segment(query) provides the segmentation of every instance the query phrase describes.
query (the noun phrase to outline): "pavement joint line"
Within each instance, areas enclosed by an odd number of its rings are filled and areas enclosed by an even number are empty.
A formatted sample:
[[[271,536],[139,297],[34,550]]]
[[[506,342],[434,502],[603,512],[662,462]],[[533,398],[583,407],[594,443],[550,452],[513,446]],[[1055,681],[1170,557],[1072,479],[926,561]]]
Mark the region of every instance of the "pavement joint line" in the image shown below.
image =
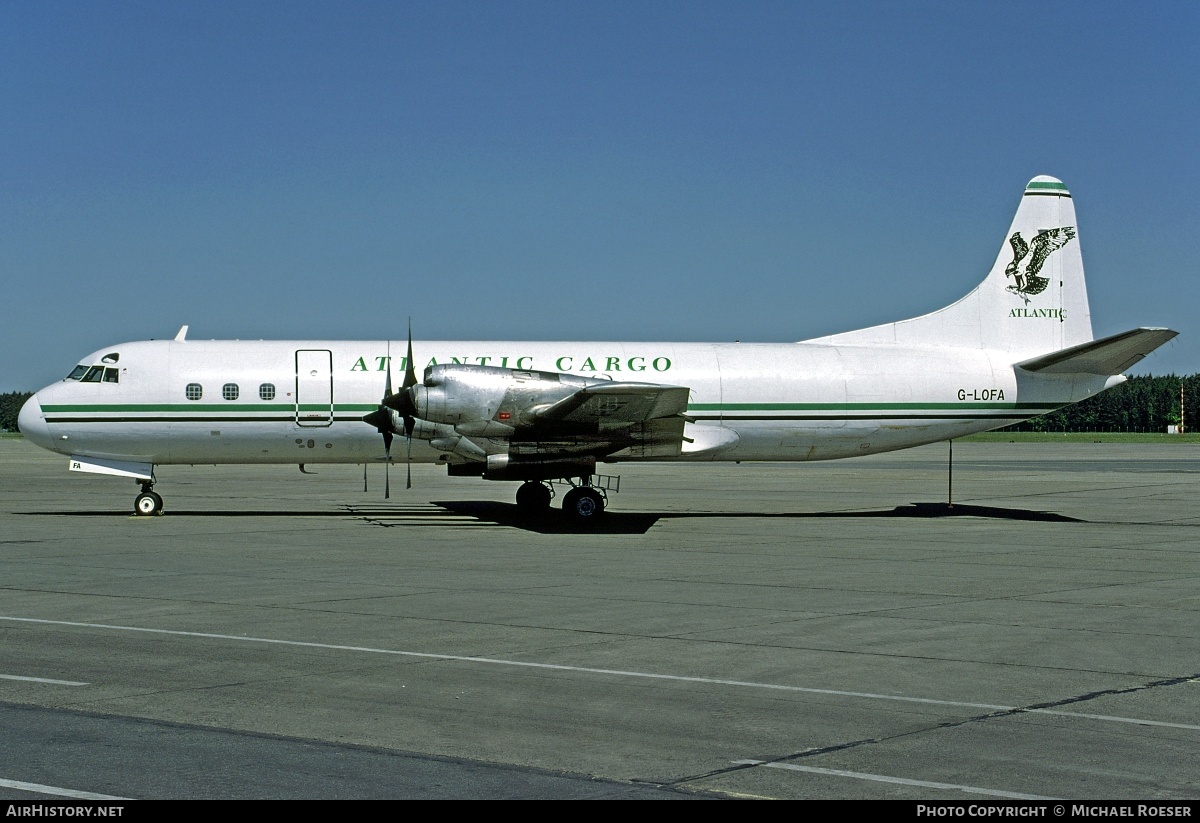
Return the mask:
[[[554,664],[440,653],[428,653],[391,649],[213,633],[163,629],[0,615],[0,621],[99,629],[171,636],[355,652],[413,658],[451,661],[654,680],[760,689],[765,690],[911,703],[926,705],[983,709],[1008,715],[1039,714],[1191,730],[1200,730],[1200,725],[1060,711],[1047,708],[1010,706],[876,693],[828,689],[717,678]],[[1143,690],[1144,686],[1113,692],[1122,693]],[[1191,682],[1191,678],[1176,678],[1180,682]],[[1064,702],[1079,702],[1076,697]]]
[[[1056,798],[963,785],[919,780],[843,770],[750,760],[735,761],[735,765],[755,766],[824,775],[912,786],[924,788],[932,788],[1020,800],[1041,800],[1050,801]]]
[[[91,684],[84,682],[70,681],[36,677],[0,674],[0,679],[27,682],[31,682],[54,685],[77,686],[86,686]]]
[[[14,789],[34,793],[53,795],[72,799],[126,801],[132,800],[132,798],[121,797],[69,789],[39,784],[4,779],[0,779],[0,788]]]

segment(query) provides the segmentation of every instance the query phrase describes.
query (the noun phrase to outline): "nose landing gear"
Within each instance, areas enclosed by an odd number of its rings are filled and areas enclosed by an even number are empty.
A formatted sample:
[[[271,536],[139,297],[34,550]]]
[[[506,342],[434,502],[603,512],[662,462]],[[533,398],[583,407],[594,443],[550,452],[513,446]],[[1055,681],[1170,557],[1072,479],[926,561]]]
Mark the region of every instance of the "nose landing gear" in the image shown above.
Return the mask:
[[[150,516],[162,514],[164,503],[162,497],[152,490],[152,483],[145,482],[141,484],[142,491],[134,500],[134,513],[138,516]]]

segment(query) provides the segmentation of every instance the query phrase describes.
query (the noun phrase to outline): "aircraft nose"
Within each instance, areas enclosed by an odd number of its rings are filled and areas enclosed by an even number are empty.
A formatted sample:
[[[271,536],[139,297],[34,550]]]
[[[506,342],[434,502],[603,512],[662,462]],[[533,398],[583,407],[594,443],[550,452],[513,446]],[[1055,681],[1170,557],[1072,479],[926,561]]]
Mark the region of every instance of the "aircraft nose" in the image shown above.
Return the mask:
[[[45,449],[52,450],[52,439],[41,406],[38,395],[34,394],[23,405],[18,415],[18,426],[21,433],[31,442]]]

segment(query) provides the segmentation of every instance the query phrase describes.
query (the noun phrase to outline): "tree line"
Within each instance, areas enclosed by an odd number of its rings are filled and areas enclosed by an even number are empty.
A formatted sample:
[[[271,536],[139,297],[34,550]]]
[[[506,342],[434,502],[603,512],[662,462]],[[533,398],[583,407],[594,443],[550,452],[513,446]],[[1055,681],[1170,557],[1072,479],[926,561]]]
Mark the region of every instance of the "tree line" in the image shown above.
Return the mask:
[[[1004,431],[1036,431],[1067,432],[1086,431],[1109,432],[1165,432],[1168,425],[1179,425],[1181,421],[1181,389],[1182,385],[1182,420],[1185,432],[1200,431],[1200,380],[1200,375],[1180,376],[1171,374],[1163,376],[1133,376],[1122,384],[1078,403],[1049,414],[1007,427]]]
[[[23,404],[33,393],[10,392],[0,394],[0,431],[10,432],[17,431],[17,422],[20,409]]]
[[[1036,431],[1165,432],[1168,425],[1179,425],[1181,417],[1181,383],[1183,388],[1182,412],[1185,431],[1200,430],[1200,374],[1181,377],[1172,374],[1164,376],[1135,376],[1120,385],[1093,397],[1055,412],[1007,427],[1007,431]],[[19,410],[32,393],[11,392],[0,394],[0,430],[16,432]]]

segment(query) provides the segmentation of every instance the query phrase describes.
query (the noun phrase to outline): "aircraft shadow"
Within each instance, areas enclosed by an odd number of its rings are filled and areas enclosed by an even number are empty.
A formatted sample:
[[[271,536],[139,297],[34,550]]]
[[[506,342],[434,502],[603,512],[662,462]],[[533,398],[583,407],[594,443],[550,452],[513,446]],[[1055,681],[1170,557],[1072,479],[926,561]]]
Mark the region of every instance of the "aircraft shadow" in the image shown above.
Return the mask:
[[[207,518],[302,518],[307,517],[318,518],[341,517],[355,518],[361,516],[355,511],[312,510],[314,511],[264,510],[182,510],[170,509],[159,515],[145,519],[149,521],[159,516],[172,517]],[[103,510],[54,511],[36,511],[12,512],[20,516],[91,517],[101,517],[134,518],[133,511]]]
[[[283,519],[306,518],[357,520],[384,527],[421,526],[436,526],[442,528],[492,526],[517,528],[532,532],[550,534],[645,534],[661,516],[657,514],[609,512],[596,524],[578,524],[557,509],[552,509],[540,516],[526,513],[513,504],[488,501],[457,501],[453,502],[434,502],[421,505],[352,505],[340,510],[332,509],[305,511],[277,510],[190,510],[168,509],[158,516],[170,519],[191,518],[276,518]],[[131,512],[110,510],[76,510],[72,511],[36,511],[14,512],[17,516],[68,517],[98,517],[143,520]],[[144,520],[153,521],[155,516]]]
[[[554,508],[540,515],[530,515],[512,504],[483,501],[433,501],[435,505],[455,514],[474,518],[478,521],[540,533],[642,534],[660,520],[711,518],[803,519],[854,518],[927,518],[970,517],[1033,522],[1087,522],[1053,512],[962,504],[930,503],[916,503],[887,510],[816,512],[660,512],[628,513],[608,511],[597,524],[579,524]]]
[[[540,513],[531,513],[523,510],[514,504],[489,501],[433,501],[433,505],[459,516],[474,518],[477,523],[481,522],[543,534],[645,534],[661,517],[668,516],[660,513],[607,511],[598,521],[583,523],[573,520],[559,509],[553,508]]]
[[[1086,521],[1053,512],[974,505],[919,502],[884,510],[784,512],[738,511],[678,512],[632,512],[608,511],[598,522],[578,523],[554,508],[539,514],[531,514],[510,503],[490,501],[432,501],[421,505],[353,505],[341,510],[288,511],[284,510],[168,510],[163,516],[173,518],[349,518],[387,527],[427,525],[448,528],[490,526],[513,528],[540,534],[644,534],[660,520],[753,518],[758,519],[823,519],[972,517],[1014,521],[1071,523]],[[13,513],[28,516],[91,517],[134,517],[130,512],[107,510]]]
[[[899,506],[889,511],[850,513],[830,513],[815,516],[835,517],[844,516],[877,517],[941,518],[946,517],[979,517],[993,519],[1039,522],[1088,522],[1081,519],[1046,511],[995,507],[964,504],[939,503],[914,503],[907,506]]]

